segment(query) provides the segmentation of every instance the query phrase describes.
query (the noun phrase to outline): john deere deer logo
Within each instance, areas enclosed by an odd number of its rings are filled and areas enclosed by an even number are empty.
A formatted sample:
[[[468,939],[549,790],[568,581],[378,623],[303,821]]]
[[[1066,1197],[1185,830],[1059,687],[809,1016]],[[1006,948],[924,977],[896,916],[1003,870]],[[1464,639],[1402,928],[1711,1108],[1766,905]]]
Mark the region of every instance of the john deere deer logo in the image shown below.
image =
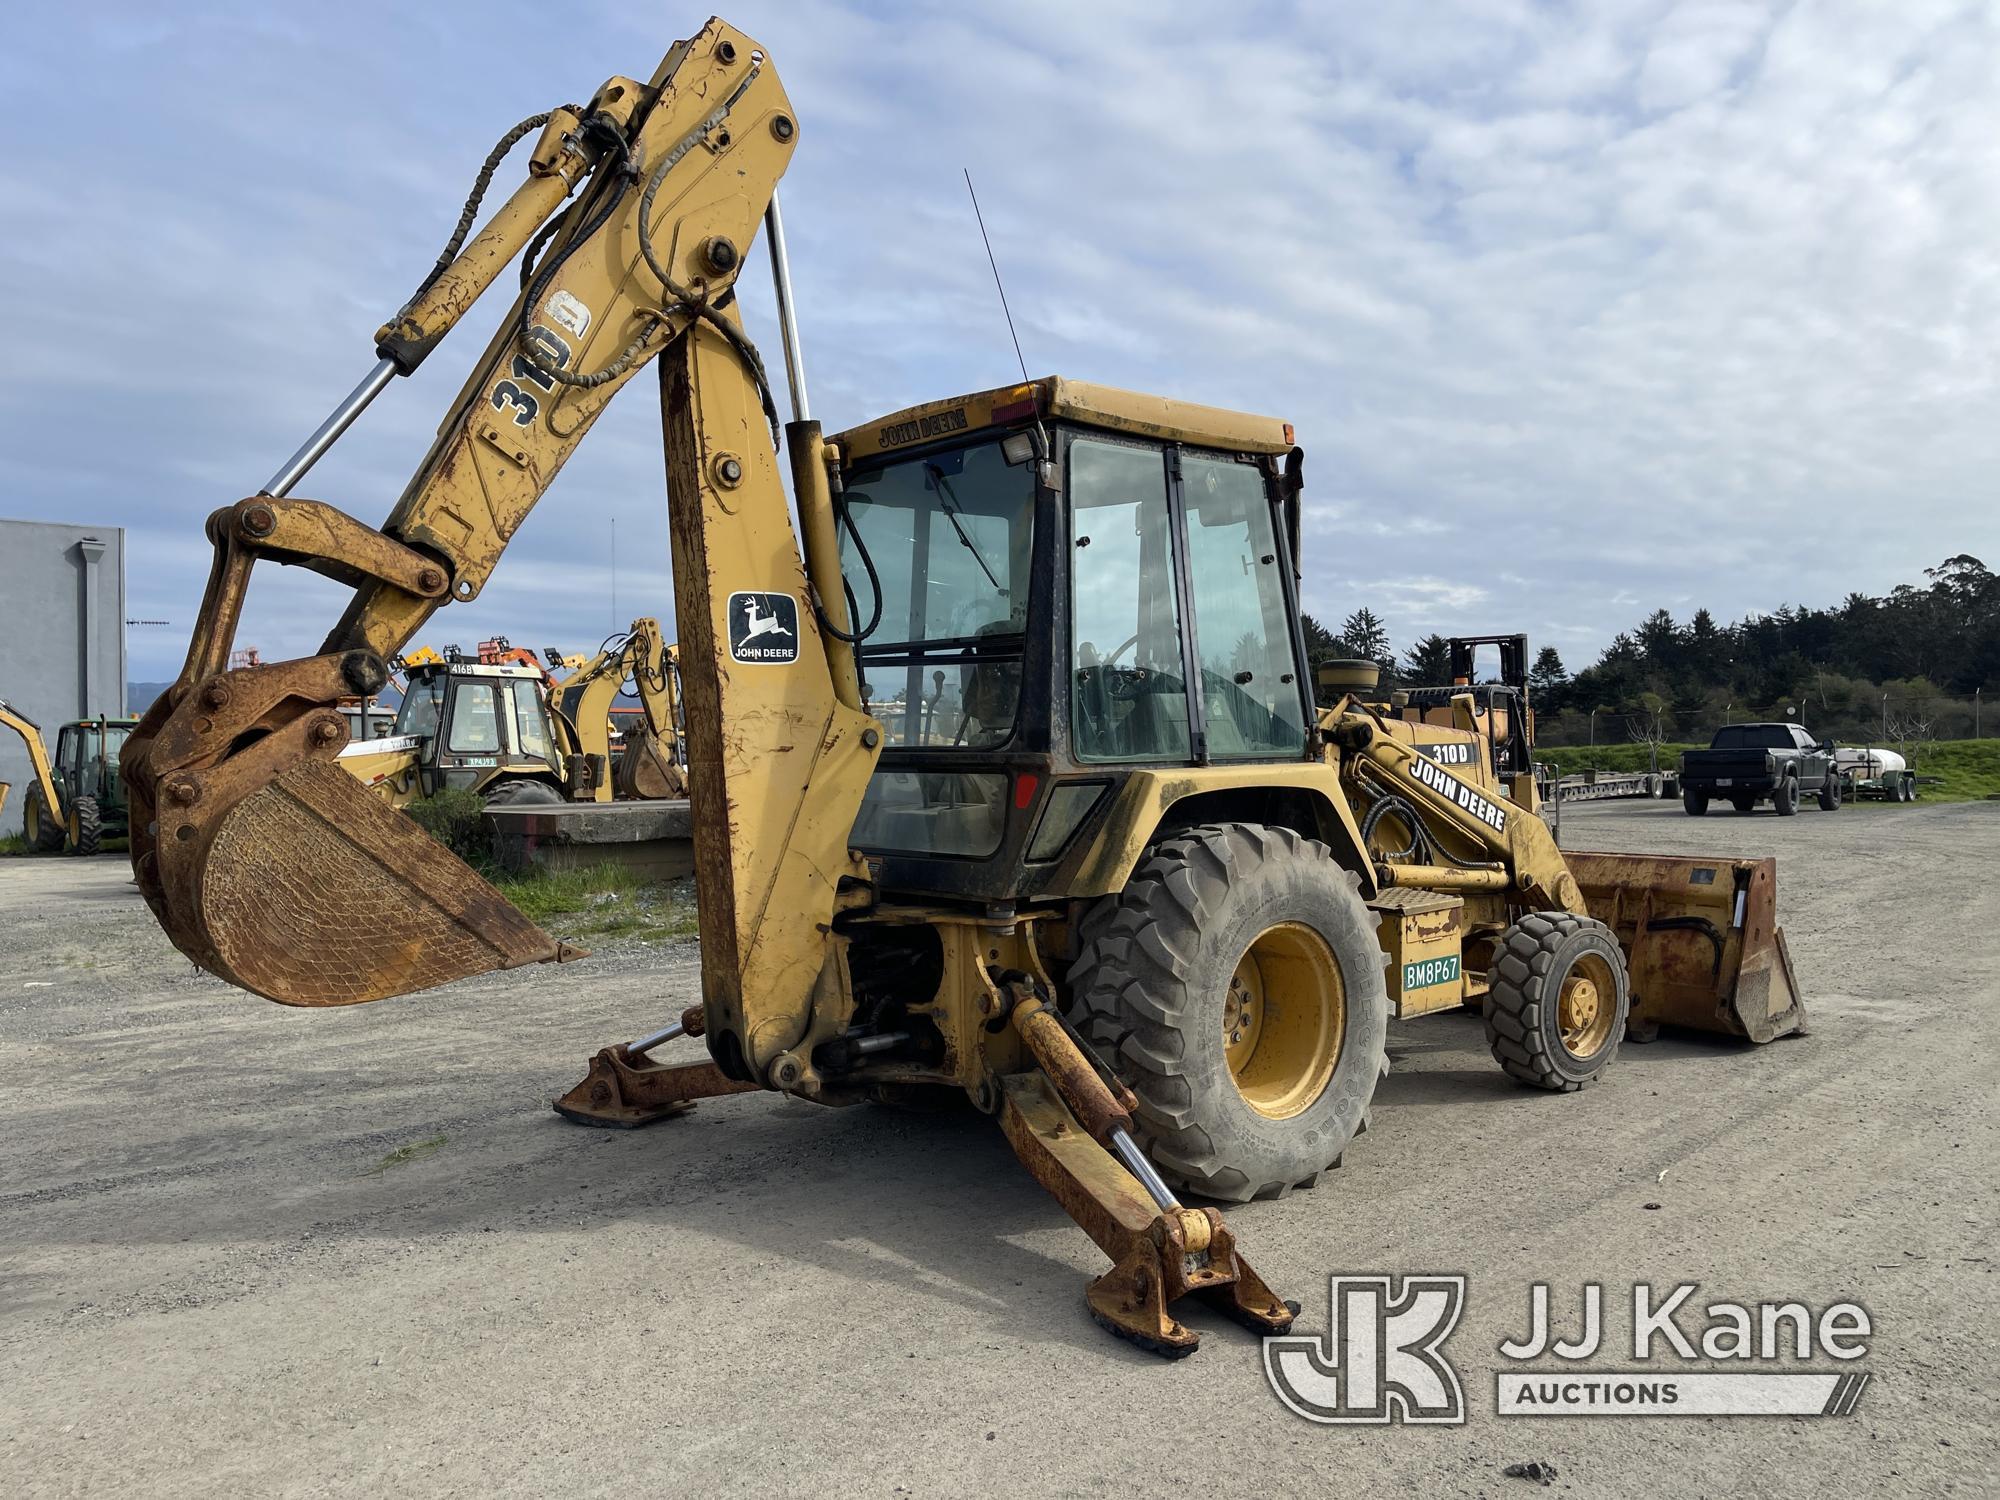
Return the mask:
[[[781,664],[797,661],[799,652],[798,602],[789,594],[740,592],[730,594],[727,606],[730,657],[737,662],[760,664]]]

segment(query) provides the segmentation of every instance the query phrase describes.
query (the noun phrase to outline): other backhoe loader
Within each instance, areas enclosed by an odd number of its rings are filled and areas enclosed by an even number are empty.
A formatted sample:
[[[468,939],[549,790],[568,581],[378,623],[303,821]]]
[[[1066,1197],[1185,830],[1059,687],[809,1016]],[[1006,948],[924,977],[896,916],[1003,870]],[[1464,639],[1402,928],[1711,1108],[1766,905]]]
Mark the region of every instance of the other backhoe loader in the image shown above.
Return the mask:
[[[665,642],[657,620],[642,616],[623,637],[609,639],[596,655],[553,689],[557,705],[589,767],[573,781],[586,781],[597,789],[594,800],[674,798],[686,796],[687,781],[678,757],[678,665],[676,648]],[[631,681],[640,704],[639,722],[624,726],[621,745],[614,757],[609,734],[611,710],[627,679]]]
[[[456,235],[416,298],[377,334],[378,365],[263,491],[210,517],[215,565],[185,669],[127,746],[140,888],[173,941],[201,967],[288,1005],[373,1001],[489,970],[573,956],[334,763],[346,732],[329,701],[380,686],[388,659],[440,606],[477,597],[506,544],[605,404],[650,361],[659,371],[701,937],[702,1003],[650,1037],[602,1051],[557,1108],[588,1124],[642,1125],[711,1095],[761,1088],[835,1105],[947,1086],[996,1116],[1021,1159],[1115,1263],[1086,1293],[1093,1317],[1144,1347],[1179,1356],[1198,1342],[1175,1306],[1190,1293],[1261,1333],[1285,1330],[1295,1314],[1247,1264],[1218,1209],[1183,1205],[1175,1186],[1227,1201],[1287,1192],[1334,1164],[1363,1123],[1383,1062],[1390,983],[1445,952],[1512,992],[1525,1074],[1555,1090],[1600,1066],[1626,1020],[1628,951],[1674,940],[1690,890],[1715,885],[1737,897],[1703,992],[1715,1017],[1753,1010],[1752,964],[1773,975],[1769,868],[1675,859],[1602,886],[1566,866],[1521,783],[1464,776],[1412,747],[1430,733],[1351,695],[1326,714],[1312,711],[1296,589],[1302,458],[1287,423],[1054,378],[932,402],[826,439],[809,414],[776,188],[801,132],[767,52],[715,19],[643,81],[622,77],[509,133],[502,147],[539,130],[526,181],[475,236]],[[372,395],[425,358],[509,261],[524,252],[523,287],[381,529],[289,491]],[[335,576],[356,592],[317,656],[228,671],[229,648],[250,571],[272,558]],[[774,404],[737,309],[735,283],[760,222],[767,234],[795,418],[783,431],[800,528],[794,533],[773,447]],[[700,1035],[707,1060],[654,1064],[649,1053],[672,1035]],[[1373,848],[1387,822],[1404,816],[1409,848]]]

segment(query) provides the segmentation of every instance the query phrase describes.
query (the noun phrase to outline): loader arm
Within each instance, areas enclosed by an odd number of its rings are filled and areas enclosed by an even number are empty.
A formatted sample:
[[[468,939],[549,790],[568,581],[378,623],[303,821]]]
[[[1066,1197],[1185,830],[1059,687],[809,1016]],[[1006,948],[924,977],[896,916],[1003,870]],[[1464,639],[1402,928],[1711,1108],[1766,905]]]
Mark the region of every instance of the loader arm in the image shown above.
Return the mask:
[[[123,761],[134,800],[132,853],[139,884],[170,938],[199,965],[282,1003],[322,1006],[383,998],[484,971],[568,955],[493,889],[333,763],[347,733],[333,700],[380,687],[392,657],[439,607],[477,597],[506,545],[608,401],[648,362],[659,357],[674,575],[683,643],[704,980],[711,1044],[736,1073],[761,1070],[804,1031],[840,884],[867,878],[846,842],[881,740],[850,688],[851,655],[822,638],[767,428],[768,390],[733,303],[734,282],[795,144],[797,126],[769,55],[743,33],[717,20],[673,49],[648,83],[614,77],[580,110],[553,110],[522,187],[377,337],[380,362],[363,389],[416,366],[517,252],[544,245],[411,482],[379,531],[322,502],[286,498],[296,474],[352,416],[352,399],[265,491],[210,517],[215,563],[183,673],[128,741]],[[249,574],[260,559],[305,566],[354,586],[354,595],[316,657],[227,670]],[[817,427],[797,422],[789,435],[801,517],[817,569],[833,556],[831,507]],[[790,627],[787,650],[732,658],[730,624],[747,606]],[[837,623],[845,620],[836,571],[817,590]]]
[[[50,815],[59,826],[67,815],[58,791],[47,749],[38,725],[10,707],[4,699],[0,699],[0,726],[12,730],[20,735],[26,747],[35,781]]]

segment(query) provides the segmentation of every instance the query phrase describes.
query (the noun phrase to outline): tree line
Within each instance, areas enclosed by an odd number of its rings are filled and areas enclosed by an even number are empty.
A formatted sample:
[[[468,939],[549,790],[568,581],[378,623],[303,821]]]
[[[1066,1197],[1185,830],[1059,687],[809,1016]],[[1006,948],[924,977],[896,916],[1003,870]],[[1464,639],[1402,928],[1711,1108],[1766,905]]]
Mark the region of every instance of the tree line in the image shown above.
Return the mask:
[[[1900,584],[1884,596],[1851,593],[1836,607],[1789,606],[1722,625],[1706,607],[1681,622],[1663,608],[1616,636],[1591,665],[1571,674],[1554,645],[1543,645],[1535,657],[1529,680],[1542,742],[1553,744],[1658,739],[1701,740],[1722,722],[1793,717],[1820,734],[1848,740],[1962,737],[1985,729],[1983,695],[2000,684],[2000,579],[1976,557],[1961,553],[1926,571],[1924,584]],[[1310,660],[1357,658],[1380,662],[1390,686],[1449,682],[1449,646],[1443,635],[1426,634],[1398,656],[1383,621],[1364,606],[1348,616],[1336,633],[1308,615],[1304,622]]]

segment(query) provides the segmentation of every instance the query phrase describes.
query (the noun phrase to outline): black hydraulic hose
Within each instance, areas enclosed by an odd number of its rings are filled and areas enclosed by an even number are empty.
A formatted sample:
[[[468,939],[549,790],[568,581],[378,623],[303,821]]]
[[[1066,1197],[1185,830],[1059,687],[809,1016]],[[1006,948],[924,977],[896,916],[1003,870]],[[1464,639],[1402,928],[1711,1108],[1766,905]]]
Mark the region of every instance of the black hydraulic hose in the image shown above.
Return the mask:
[[[1365,815],[1360,829],[1363,848],[1367,847],[1375,829],[1382,818],[1392,813],[1403,819],[1411,832],[1412,842],[1406,849],[1383,853],[1382,858],[1389,863],[1419,862],[1426,843],[1426,831],[1414,806],[1401,797],[1390,794],[1377,799]]]
[[[831,623],[823,608],[814,607],[822,628],[835,639],[850,645],[858,645],[874,632],[880,623],[884,605],[884,592],[875,566],[866,544],[852,518],[843,489],[831,497],[838,523],[844,527],[866,572],[874,598],[873,610],[867,625],[850,634]],[[843,573],[842,586],[848,602],[850,619],[859,618],[858,602]]]

